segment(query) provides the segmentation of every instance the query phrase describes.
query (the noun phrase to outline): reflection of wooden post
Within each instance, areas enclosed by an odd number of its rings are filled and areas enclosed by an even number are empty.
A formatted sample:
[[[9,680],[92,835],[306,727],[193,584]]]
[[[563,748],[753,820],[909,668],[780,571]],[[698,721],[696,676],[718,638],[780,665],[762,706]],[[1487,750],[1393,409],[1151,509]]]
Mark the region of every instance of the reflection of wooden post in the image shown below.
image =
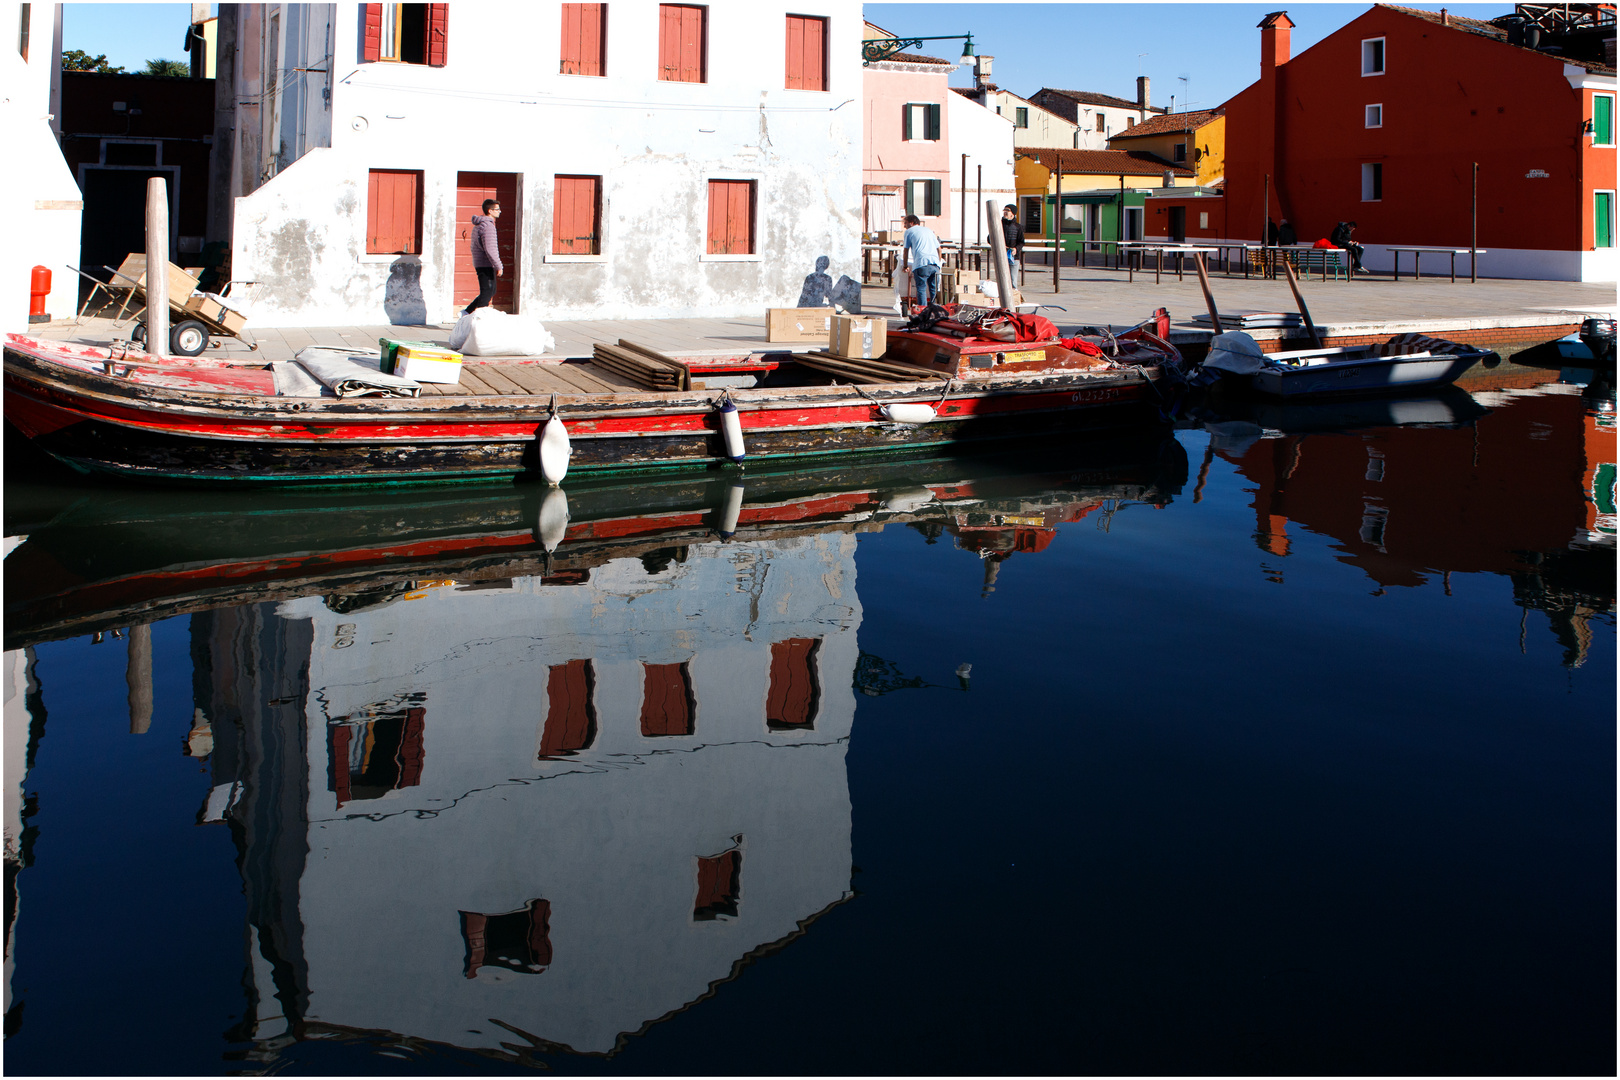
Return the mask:
[[[149,729],[153,708],[151,628],[149,623],[129,628],[128,634],[128,663],[126,672],[131,734],[145,734]]]
[[[168,272],[169,260],[169,213],[166,179],[152,176],[148,181],[146,209],[146,242],[147,258],[145,279],[147,340],[146,351],[156,359],[168,358],[169,320]]]

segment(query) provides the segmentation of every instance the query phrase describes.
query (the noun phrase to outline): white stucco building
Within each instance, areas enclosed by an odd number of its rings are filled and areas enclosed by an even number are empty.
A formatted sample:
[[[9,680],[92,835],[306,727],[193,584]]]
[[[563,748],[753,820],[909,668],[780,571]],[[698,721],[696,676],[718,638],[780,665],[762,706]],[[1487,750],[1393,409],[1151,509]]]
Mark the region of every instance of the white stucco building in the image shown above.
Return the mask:
[[[949,147],[956,166],[951,182],[953,200],[962,199],[967,207],[965,238],[969,243],[988,242],[990,234],[986,230],[984,200],[995,199],[998,207],[1016,201],[1014,174],[1014,127],[1012,119],[988,110],[965,91],[954,90],[946,99],[946,123]]]
[[[545,318],[759,315],[766,306],[790,306],[824,254],[832,276],[857,271],[861,205],[861,8],[850,0],[701,6],[636,2],[604,5],[548,2],[490,7],[425,4],[241,4],[234,32],[220,31],[236,50],[233,278],[247,280],[254,324],[262,326],[447,322],[478,291],[468,248],[468,220],[486,196],[500,199],[504,276],[495,305]]]
[[[81,197],[76,181],[60,149],[60,62],[62,25],[60,4],[0,4],[0,38],[7,46],[0,49],[0,139],[6,150],[6,179],[0,186],[0,221],[4,221],[4,242],[0,242],[0,331],[25,333],[29,328],[30,278],[34,265],[46,266],[53,275],[46,310],[56,320],[76,313],[79,277],[69,268],[79,262]]]
[[[831,533],[769,542],[709,543],[593,567],[583,583],[524,577],[485,585],[428,584],[369,606],[317,597],[211,612],[192,625],[209,656],[213,690],[198,711],[212,726],[216,789],[201,817],[237,821],[243,836],[255,1042],[270,1049],[295,1021],[306,1030],[383,1031],[498,1052],[517,1030],[579,1052],[610,1053],[624,1036],[700,1001],[756,954],[795,939],[813,918],[851,896],[851,813],[845,759],[854,716],[858,624],[854,533]]]

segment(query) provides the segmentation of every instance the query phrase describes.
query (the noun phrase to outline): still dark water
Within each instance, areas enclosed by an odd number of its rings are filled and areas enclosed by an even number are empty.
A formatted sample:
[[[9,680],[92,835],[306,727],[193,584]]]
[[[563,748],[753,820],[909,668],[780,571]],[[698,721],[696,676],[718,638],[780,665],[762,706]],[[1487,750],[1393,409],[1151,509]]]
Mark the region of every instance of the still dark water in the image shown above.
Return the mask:
[[[10,1074],[818,1073],[1614,1073],[1616,1029],[1615,417],[1612,393],[1519,373],[1417,401],[1214,417],[1160,438],[1025,449],[1001,458],[871,464],[748,477],[733,526],[728,482],[567,487],[568,526],[538,488],[240,496],[7,482],[6,653],[6,1072]]]

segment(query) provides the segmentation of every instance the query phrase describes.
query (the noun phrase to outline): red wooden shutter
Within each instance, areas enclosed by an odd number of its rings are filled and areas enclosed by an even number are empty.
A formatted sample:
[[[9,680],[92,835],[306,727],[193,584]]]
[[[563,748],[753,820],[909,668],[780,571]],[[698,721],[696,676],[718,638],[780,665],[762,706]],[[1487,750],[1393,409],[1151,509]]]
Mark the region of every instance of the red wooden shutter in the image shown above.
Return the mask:
[[[752,254],[754,250],[753,223],[753,182],[738,180],[710,180],[708,252],[712,254]]]
[[[824,58],[825,19],[814,17],[787,15],[787,31],[786,88],[820,91],[825,89]]]
[[[686,664],[644,664],[644,690],[641,714],[641,734],[648,737],[692,734],[694,729],[689,670]]]
[[[810,725],[814,718],[818,696],[813,667],[813,659],[818,641],[814,639],[791,639],[771,644],[771,665],[766,717],[769,727],[800,727]]]
[[[598,3],[563,3],[562,11],[561,73],[602,76],[604,72],[602,43],[604,39],[606,5]]]
[[[665,81],[704,82],[704,47],[706,8],[688,5],[660,4],[660,44],[659,79]]]
[[[370,170],[368,184],[368,214],[367,253],[419,253],[419,237],[421,174],[415,171]]]
[[[341,724],[330,727],[330,757],[333,785],[332,789],[335,793],[338,807],[342,807],[351,798],[351,779],[349,769],[349,757],[352,732],[350,726]]]
[[[426,37],[424,52],[428,66],[443,67],[447,61],[448,4],[427,4]]]
[[[599,254],[600,177],[558,175],[554,180],[553,254]]]
[[[420,707],[409,709],[405,720],[399,753],[400,772],[397,787],[401,788],[419,785],[425,756],[424,744],[425,709]]]
[[[592,697],[594,678],[589,661],[581,659],[550,667],[548,685],[548,713],[543,731],[539,757],[548,758],[588,748],[595,739],[595,712]]]
[[[549,900],[538,899],[531,902],[529,909],[529,929],[527,940],[531,962],[548,967],[553,960],[553,950],[549,938],[549,918],[551,910]]]
[[[381,52],[382,4],[365,4],[363,7],[362,62],[373,62],[380,60]]]
[[[733,849],[716,856],[698,858],[698,882],[694,908],[694,920],[712,920],[720,913],[736,917],[740,886],[741,851]]]

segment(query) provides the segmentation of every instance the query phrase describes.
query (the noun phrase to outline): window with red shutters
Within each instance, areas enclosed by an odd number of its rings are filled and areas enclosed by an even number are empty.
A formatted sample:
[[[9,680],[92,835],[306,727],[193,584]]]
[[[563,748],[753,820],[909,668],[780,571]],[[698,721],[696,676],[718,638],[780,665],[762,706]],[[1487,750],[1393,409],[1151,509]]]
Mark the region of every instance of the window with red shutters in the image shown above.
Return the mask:
[[[374,169],[369,172],[367,214],[367,252],[374,254],[421,254],[421,220],[423,173],[419,171]]]
[[[789,639],[771,644],[771,664],[766,716],[768,728],[776,730],[810,728],[818,710],[819,692],[816,668],[819,639]]]
[[[689,664],[644,664],[644,690],[641,714],[641,734],[647,737],[689,735],[695,731],[695,698],[691,684]]]
[[[706,7],[692,5],[660,4],[659,80],[702,83],[706,81]]]
[[[553,234],[553,254],[593,255],[600,254],[601,177],[556,175],[554,179]]]
[[[544,759],[569,755],[592,746],[597,729],[597,717],[594,705],[594,668],[589,660],[580,659],[549,667],[548,710],[542,734],[539,758]]]
[[[826,91],[826,44],[828,19],[790,14],[786,16],[786,88],[816,91]]]
[[[335,794],[339,808],[348,802],[380,798],[387,792],[420,785],[424,762],[425,707],[418,707],[371,712],[372,706],[358,714],[341,718],[329,724],[329,789]]]
[[[755,254],[754,230],[755,180],[710,180],[709,185],[708,234],[707,253],[727,255]]]
[[[563,3],[561,17],[561,73],[591,76],[605,76],[605,49],[607,5],[600,3]]]
[[[735,848],[714,856],[697,858],[698,880],[693,915],[694,921],[712,921],[721,915],[737,917],[740,894],[741,851]]]
[[[448,4],[365,4],[361,5],[361,58],[363,62],[391,61],[440,67],[447,64]]]

